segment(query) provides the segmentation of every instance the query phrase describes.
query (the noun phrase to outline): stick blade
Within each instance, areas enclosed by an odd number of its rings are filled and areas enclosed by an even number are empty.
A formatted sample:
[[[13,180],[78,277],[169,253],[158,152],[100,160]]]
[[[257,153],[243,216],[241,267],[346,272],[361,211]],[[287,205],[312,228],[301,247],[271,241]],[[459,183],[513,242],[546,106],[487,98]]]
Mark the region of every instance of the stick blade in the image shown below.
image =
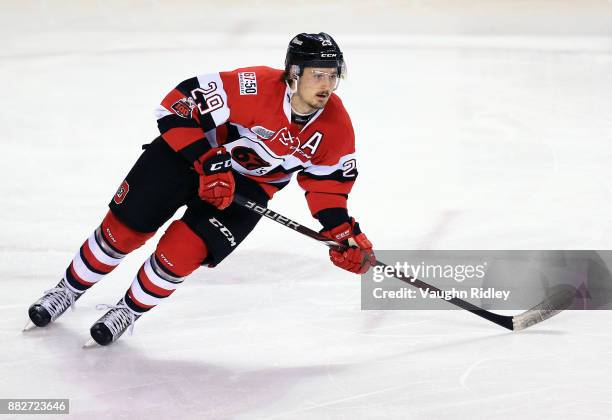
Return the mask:
[[[87,342],[83,344],[82,348],[85,349],[89,349],[99,347],[99,344],[91,338],[87,341]]]
[[[513,328],[514,331],[520,331],[539,323],[561,312],[571,306],[577,290],[570,286],[564,286],[562,289],[552,294],[539,304],[535,306],[527,311],[512,318]]]
[[[26,332],[38,327],[30,320],[29,319],[27,323],[24,327],[22,331],[22,332]]]

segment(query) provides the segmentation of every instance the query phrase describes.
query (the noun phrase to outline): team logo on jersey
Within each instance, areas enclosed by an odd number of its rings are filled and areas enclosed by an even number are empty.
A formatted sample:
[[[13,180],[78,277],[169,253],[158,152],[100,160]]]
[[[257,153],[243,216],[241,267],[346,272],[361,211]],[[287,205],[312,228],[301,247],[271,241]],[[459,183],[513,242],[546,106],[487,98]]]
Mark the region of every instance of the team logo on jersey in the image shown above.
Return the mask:
[[[129,185],[125,179],[119,187],[115,195],[114,196],[113,200],[116,204],[120,204],[123,202],[129,191]]]
[[[257,95],[257,87],[256,72],[239,72],[238,75],[240,91],[240,95]]]
[[[232,149],[231,153],[233,160],[239,164],[246,169],[252,171],[262,168],[272,166],[264,160],[252,149],[248,147],[241,146],[237,146]]]
[[[196,105],[194,100],[190,97],[186,98],[183,98],[175,102],[171,107],[176,114],[183,118],[187,118],[187,119],[191,118],[192,112]]]
[[[292,135],[287,127],[284,127],[279,130],[270,138],[264,140],[264,144],[270,152],[279,157],[289,155],[293,155],[300,146],[300,141],[298,137]]]
[[[273,154],[279,157],[290,155],[298,155],[302,159],[311,160],[316,153],[324,137],[323,133],[317,131],[313,134],[303,143],[297,136],[293,136],[286,126],[276,132],[261,126],[255,126],[250,129],[267,149]]]

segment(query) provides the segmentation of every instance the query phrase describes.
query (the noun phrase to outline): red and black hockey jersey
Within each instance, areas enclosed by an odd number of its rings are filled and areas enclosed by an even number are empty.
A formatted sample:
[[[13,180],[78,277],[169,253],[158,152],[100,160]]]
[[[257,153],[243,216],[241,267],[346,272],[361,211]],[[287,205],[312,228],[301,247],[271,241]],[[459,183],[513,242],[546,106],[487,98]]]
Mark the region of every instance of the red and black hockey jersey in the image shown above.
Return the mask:
[[[353,128],[349,117],[340,99],[333,93],[325,108],[318,111],[304,127],[291,123],[290,101],[292,93],[282,77],[282,71],[266,67],[250,67],[230,71],[197,76],[181,83],[165,97],[156,111],[159,129],[164,140],[176,151],[182,154],[190,161],[194,161],[210,148],[224,146],[232,156],[232,166],[235,171],[258,182],[270,196],[288,184],[295,171],[299,185],[305,190],[309,207],[313,215],[326,208],[346,208],[347,197],[357,176]]]

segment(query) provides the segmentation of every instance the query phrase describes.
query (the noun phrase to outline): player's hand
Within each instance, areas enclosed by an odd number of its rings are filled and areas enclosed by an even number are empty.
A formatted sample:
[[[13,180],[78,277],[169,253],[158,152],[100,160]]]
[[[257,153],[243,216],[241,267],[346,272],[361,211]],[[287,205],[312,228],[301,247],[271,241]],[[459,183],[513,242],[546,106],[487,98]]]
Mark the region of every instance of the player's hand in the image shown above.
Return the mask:
[[[345,222],[334,228],[321,233],[339,243],[348,247],[346,250],[342,251],[331,249],[329,251],[330,259],[333,264],[348,271],[358,274],[364,274],[376,261],[372,244],[361,230],[352,217],[349,222]]]
[[[227,208],[232,202],[234,198],[235,186],[235,182],[233,174],[231,170],[231,157],[224,147],[219,147],[210,150],[194,162],[194,169],[199,175],[199,186],[198,193],[200,198],[221,210]]]

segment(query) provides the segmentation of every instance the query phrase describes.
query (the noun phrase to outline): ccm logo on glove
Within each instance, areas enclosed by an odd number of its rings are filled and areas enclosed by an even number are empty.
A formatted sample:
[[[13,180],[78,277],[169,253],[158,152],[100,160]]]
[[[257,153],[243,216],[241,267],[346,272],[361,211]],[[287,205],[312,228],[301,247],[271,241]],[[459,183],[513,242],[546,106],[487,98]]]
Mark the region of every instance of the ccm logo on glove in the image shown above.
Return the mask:
[[[322,234],[347,247],[344,251],[340,251],[333,249],[329,250],[330,259],[333,264],[348,271],[358,274],[362,274],[368,271],[370,267],[376,264],[376,259],[373,250],[372,244],[360,229],[359,224],[355,222],[354,218],[350,218],[349,222],[345,222],[334,228],[327,231],[322,232]]]
[[[226,168],[230,168],[231,166],[231,160],[228,159],[223,161],[214,163],[210,165],[210,169],[208,171],[211,173],[224,171]]]
[[[194,162],[194,169],[199,175],[199,184],[198,193],[200,198],[221,210],[227,208],[232,202],[234,198],[235,186],[235,182],[233,174],[231,171],[231,157],[224,147],[219,147],[210,150]]]

